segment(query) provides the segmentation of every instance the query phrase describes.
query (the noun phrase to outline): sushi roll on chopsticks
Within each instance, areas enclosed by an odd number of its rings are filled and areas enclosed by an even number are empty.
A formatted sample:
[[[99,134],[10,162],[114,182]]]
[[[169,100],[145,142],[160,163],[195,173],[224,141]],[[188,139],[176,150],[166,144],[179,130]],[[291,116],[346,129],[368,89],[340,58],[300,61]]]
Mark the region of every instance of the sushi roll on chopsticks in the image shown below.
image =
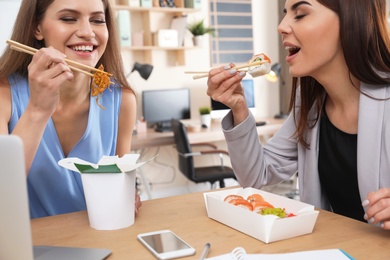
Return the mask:
[[[270,58],[263,53],[259,54],[257,54],[252,57],[248,62],[250,64],[252,63],[265,62],[258,65],[252,66],[248,68],[248,73],[253,77],[257,77],[262,76],[269,73],[271,70],[271,62]]]
[[[245,71],[249,73],[252,77],[257,77],[262,76],[269,73],[271,70],[271,61],[269,57],[263,53],[259,54],[257,54],[252,57],[247,63],[233,67],[235,69],[237,69],[237,71]],[[189,71],[184,73],[189,74],[195,74],[192,79],[197,79],[204,78],[209,76],[209,72]]]

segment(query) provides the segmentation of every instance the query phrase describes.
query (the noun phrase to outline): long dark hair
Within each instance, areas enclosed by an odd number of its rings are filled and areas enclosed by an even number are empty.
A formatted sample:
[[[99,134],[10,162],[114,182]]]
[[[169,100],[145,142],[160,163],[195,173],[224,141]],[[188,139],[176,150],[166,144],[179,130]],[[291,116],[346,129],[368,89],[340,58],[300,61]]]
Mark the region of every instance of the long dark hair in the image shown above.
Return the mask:
[[[21,4],[19,12],[15,22],[11,39],[26,45],[39,49],[44,47],[44,42],[36,39],[34,33],[39,24],[42,20],[48,7],[52,4],[54,0],[23,0]],[[96,66],[97,67],[101,64],[105,66],[105,71],[112,73],[114,80],[124,87],[132,89],[126,79],[124,72],[121,54],[117,36],[114,14],[109,0],[102,0],[105,10],[106,25],[110,35],[106,49]],[[31,62],[33,56],[23,53],[11,50],[8,45],[0,59],[0,79],[8,77],[12,73],[17,72],[26,77],[28,76],[28,66]]]
[[[351,74],[362,82],[375,85],[390,84],[390,79],[381,77],[377,72],[390,72],[390,41],[386,10],[386,0],[316,0],[321,4],[327,7],[338,14],[340,22],[340,38],[346,63]],[[324,100],[325,91],[322,85],[312,77],[307,76],[299,78],[294,77],[292,84],[292,93],[290,103],[290,112],[292,109],[297,125],[296,134],[299,142],[307,148],[311,145],[304,140],[304,133],[316,124],[320,116]],[[315,109],[316,113],[316,118],[308,118],[308,114],[311,109]],[[299,90],[300,94],[300,104],[296,104],[296,100]],[[296,115],[297,106],[299,106],[299,113]]]

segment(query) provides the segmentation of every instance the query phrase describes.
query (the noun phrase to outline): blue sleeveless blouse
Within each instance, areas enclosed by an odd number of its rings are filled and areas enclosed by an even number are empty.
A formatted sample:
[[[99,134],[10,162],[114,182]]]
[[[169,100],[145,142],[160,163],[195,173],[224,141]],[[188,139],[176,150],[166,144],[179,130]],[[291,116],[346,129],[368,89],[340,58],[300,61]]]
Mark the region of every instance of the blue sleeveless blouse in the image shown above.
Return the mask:
[[[82,210],[86,210],[86,204],[80,174],[66,169],[58,165],[58,161],[65,158],[56,131],[53,121],[49,119],[41,141],[27,177],[28,195],[29,199],[30,217],[35,218],[78,211]],[[88,122],[85,133],[68,155],[68,157],[77,157],[81,159],[95,163],[104,155],[112,156],[115,155],[116,149],[118,126],[118,120],[122,96],[122,89],[117,84],[105,90],[98,103],[105,107],[105,111],[96,104],[96,97],[90,97],[90,106]],[[12,110],[11,119],[9,125],[9,133],[11,133],[27,106],[30,94],[28,82],[28,79],[17,74],[12,74],[8,79],[11,87],[12,103]]]

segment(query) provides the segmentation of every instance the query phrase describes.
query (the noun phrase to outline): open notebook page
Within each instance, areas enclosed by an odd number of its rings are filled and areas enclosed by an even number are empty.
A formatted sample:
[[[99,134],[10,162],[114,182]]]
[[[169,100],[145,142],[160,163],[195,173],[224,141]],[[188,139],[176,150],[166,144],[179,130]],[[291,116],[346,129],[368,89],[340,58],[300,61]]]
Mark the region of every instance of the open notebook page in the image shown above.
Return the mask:
[[[337,260],[353,260],[353,258],[343,251],[338,249],[315,250],[307,251],[294,252],[290,253],[266,254],[246,254],[242,248],[236,248],[230,253],[214,257],[208,258],[206,260],[287,260],[285,259],[292,260],[315,259],[318,260],[330,260],[328,259]]]

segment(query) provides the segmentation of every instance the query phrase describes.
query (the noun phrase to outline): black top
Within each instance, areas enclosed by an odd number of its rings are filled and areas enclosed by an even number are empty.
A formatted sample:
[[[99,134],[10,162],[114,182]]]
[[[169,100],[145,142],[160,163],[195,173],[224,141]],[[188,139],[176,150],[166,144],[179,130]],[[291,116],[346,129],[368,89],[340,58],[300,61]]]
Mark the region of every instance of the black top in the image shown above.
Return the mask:
[[[318,163],[319,176],[322,188],[327,196],[333,211],[338,214],[366,222],[363,217],[364,215],[364,210],[361,204],[361,199],[359,193],[357,174],[357,134],[349,134],[342,131],[335,127],[330,121],[324,110],[320,122],[319,154]]]

